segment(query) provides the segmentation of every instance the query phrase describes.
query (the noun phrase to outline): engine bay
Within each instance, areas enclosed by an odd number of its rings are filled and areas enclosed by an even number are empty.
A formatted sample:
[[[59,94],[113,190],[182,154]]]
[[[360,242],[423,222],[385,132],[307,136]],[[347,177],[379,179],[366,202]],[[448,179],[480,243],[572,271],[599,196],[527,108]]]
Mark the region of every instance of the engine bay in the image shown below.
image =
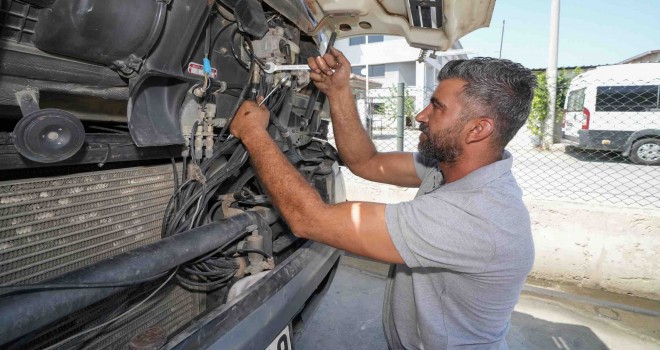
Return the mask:
[[[180,329],[213,310],[244,297],[246,291],[307,244],[295,237],[277,212],[250,165],[247,151],[227,130],[241,102],[263,96],[271,115],[270,134],[291,162],[328,203],[346,200],[336,150],[327,142],[328,114],[323,95],[312,86],[307,69],[265,71],[266,65],[305,64],[307,57],[319,54],[319,38],[309,36],[268,5],[253,0],[200,1],[2,0],[0,11],[6,22],[2,38],[3,59],[0,93],[5,100],[0,133],[0,273],[1,345],[9,349],[127,348],[147,334],[158,333],[162,339],[171,339]],[[243,224],[226,231],[226,241],[183,262],[155,257],[171,248],[179,258],[190,253],[179,237],[208,231],[210,226],[237,221]],[[57,310],[44,313],[39,306],[54,304]],[[22,321],[5,327],[17,317]],[[32,305],[21,310],[16,305]],[[130,260],[143,255],[145,260]]]

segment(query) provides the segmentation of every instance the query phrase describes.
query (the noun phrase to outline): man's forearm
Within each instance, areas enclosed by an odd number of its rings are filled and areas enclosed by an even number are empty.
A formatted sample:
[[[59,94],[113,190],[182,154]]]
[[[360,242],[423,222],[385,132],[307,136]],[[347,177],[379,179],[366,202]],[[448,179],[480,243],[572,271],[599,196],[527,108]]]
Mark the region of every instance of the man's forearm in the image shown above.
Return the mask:
[[[377,153],[376,148],[361,124],[354,99],[348,87],[346,90],[329,98],[334,135],[339,153],[341,158],[351,170],[363,164]]]
[[[296,236],[310,239],[360,255],[391,263],[404,263],[389,236],[385,220],[385,205],[377,203],[346,202],[332,205],[324,203],[317,192],[287,160],[265,130],[255,130],[248,136],[241,139],[250,153],[253,166],[275,205]]]
[[[265,130],[263,131],[256,131],[247,138],[241,139],[251,156],[252,164],[256,169],[257,173],[270,195],[274,205],[278,208],[285,219],[295,233],[299,233],[301,228],[314,224],[312,213],[319,213],[325,205],[320,196],[303,177],[289,162]]]

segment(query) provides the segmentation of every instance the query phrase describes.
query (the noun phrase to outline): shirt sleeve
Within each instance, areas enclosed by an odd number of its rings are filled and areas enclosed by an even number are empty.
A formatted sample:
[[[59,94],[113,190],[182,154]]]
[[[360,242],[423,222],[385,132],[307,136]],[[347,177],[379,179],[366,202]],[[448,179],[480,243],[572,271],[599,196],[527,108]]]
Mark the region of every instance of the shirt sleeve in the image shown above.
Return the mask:
[[[440,195],[435,193],[421,196],[411,201],[397,204],[387,204],[386,209],[386,224],[393,243],[407,266],[412,268],[421,267],[443,268],[462,273],[477,273],[483,271],[494,255],[495,246],[489,233],[487,222],[471,214],[467,203],[450,203],[442,199]]]

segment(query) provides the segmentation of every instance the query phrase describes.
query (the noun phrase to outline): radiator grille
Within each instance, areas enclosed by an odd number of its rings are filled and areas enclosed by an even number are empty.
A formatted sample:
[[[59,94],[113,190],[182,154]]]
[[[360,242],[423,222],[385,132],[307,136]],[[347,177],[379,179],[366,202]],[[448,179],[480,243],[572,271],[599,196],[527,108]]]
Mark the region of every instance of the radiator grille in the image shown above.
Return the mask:
[[[22,181],[0,182],[0,284],[23,284],[39,282],[155,241],[160,238],[162,214],[173,189],[173,177],[171,165],[134,168],[79,174],[60,177]]]
[[[91,264],[118,254],[159,240],[164,210],[173,191],[173,177],[171,165],[131,168],[47,178],[0,182],[0,284],[21,284],[36,283]],[[170,282],[158,295],[139,307],[137,311],[115,323],[61,345],[59,349],[126,349],[132,337],[155,325],[165,328],[170,334],[190,321],[203,310],[204,294],[192,293]],[[157,287],[161,281],[154,281],[108,298],[74,313],[11,344],[5,344],[10,349],[41,349],[102,323],[139,303]]]
[[[171,284],[152,299],[140,307],[134,312],[117,322],[62,344],[55,349],[97,349],[101,350],[128,349],[128,344],[132,337],[155,325],[162,327],[170,334],[187,323],[202,311],[202,294],[195,294]],[[28,343],[19,342],[14,344],[9,348],[32,349],[41,349],[47,346],[55,344],[85,329],[96,326],[126,311],[141,301],[156,288],[157,282],[148,287],[135,288],[132,292],[120,294],[79,311],[57,322],[56,324],[26,338],[30,339]]]
[[[32,38],[34,34],[39,9],[33,6],[14,0],[0,0],[0,38],[11,41],[24,44],[32,44]]]

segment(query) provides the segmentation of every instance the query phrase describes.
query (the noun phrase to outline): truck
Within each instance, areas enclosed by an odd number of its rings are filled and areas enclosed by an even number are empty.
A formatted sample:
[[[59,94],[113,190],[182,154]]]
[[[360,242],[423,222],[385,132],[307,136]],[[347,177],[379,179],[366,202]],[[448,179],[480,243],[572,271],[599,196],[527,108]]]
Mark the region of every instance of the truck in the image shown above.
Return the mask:
[[[373,34],[404,35],[411,45],[427,50],[447,50],[456,39],[489,23],[495,1],[467,2],[449,0],[424,3],[400,0],[365,1],[199,0],[0,0],[0,259],[0,347],[7,349],[291,349],[333,278],[340,254],[335,248],[297,238],[275,208],[251,165],[245,147],[227,131],[234,115],[243,100],[269,95],[266,105],[271,112],[269,132],[289,160],[329,204],[347,200],[337,151],[327,140],[329,121],[327,101],[311,82],[308,69],[266,71],[266,65],[306,64],[307,58],[322,54],[334,38]]]

